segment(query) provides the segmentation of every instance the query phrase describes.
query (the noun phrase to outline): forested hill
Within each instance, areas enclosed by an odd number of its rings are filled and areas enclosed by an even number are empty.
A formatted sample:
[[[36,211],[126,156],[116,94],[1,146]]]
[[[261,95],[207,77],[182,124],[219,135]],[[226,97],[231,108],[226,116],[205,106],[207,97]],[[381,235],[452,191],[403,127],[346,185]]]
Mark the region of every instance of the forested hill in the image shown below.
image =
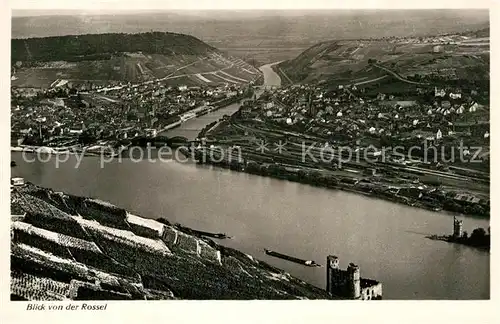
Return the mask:
[[[101,59],[105,59],[110,57],[114,54],[126,52],[142,52],[146,54],[181,55],[205,55],[209,52],[218,51],[215,48],[192,36],[166,32],[148,32],[150,33],[131,34],[117,33],[62,36],[38,38],[18,39],[12,39],[11,44],[12,62],[23,61],[75,61]]]

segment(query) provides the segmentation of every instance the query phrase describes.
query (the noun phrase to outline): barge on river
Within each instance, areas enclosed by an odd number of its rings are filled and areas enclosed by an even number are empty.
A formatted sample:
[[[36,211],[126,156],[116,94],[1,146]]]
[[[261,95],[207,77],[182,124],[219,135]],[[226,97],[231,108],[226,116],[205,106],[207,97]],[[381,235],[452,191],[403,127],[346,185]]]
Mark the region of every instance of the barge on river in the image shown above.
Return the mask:
[[[182,230],[188,232],[190,232],[196,235],[201,236],[209,237],[219,239],[230,239],[232,238],[225,233],[214,233],[203,231],[196,230],[186,227],[183,226],[179,224],[176,224],[177,227]]]
[[[309,260],[305,260],[290,256],[276,252],[271,250],[265,249],[265,254],[269,255],[299,264],[311,267],[321,267],[321,265],[316,263],[315,261]]]

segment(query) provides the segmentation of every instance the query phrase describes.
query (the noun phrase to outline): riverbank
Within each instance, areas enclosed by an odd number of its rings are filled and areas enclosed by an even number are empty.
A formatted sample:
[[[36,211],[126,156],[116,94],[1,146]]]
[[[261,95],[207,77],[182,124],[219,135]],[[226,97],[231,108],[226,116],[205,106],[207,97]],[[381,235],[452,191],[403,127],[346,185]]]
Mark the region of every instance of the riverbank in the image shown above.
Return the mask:
[[[337,190],[341,190],[398,203],[413,207],[436,211],[446,211],[452,213],[461,213],[473,216],[489,218],[489,214],[474,214],[474,207],[466,204],[462,205],[457,203],[454,197],[432,187],[409,189],[404,187],[400,188],[382,185],[369,179],[360,179],[346,175],[341,176],[332,174],[329,170],[317,168],[315,165],[297,164],[276,161],[271,158],[254,153],[250,156],[239,148],[238,150],[218,147],[204,147],[194,148],[182,148],[181,152],[188,158],[193,158],[199,164],[207,164],[242,172],[305,184]],[[239,151],[244,153],[237,158],[231,157]]]
[[[280,62],[279,62],[271,66],[272,70],[280,77],[281,82],[281,86],[289,86],[293,84],[293,82],[284,72],[281,68],[280,66],[284,61]]]
[[[23,145],[21,146],[11,146],[11,152],[19,152],[35,154],[62,155],[73,155],[94,156],[113,157],[117,157],[127,150],[127,146],[122,146],[118,147],[102,145],[93,145],[81,146],[63,147],[33,146]]]
[[[490,251],[490,239],[489,234],[485,240],[483,241],[477,241],[473,240],[470,238],[459,237],[455,237],[451,235],[431,235],[425,237],[432,240],[443,241],[450,243],[459,244],[460,244],[476,248],[487,251]]]

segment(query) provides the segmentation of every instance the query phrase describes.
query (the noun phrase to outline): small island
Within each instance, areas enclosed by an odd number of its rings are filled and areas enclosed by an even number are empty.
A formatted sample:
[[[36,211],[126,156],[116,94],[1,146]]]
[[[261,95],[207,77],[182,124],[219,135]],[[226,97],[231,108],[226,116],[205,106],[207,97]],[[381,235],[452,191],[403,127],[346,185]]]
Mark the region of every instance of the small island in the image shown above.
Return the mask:
[[[490,230],[489,226],[487,231],[483,228],[475,228],[469,237],[468,233],[465,231],[463,231],[463,221],[459,220],[454,217],[453,235],[441,235],[443,236],[435,235],[427,236],[427,238],[435,240],[440,240],[452,243],[457,243],[466,245],[478,248],[488,250],[489,252],[490,246]]]

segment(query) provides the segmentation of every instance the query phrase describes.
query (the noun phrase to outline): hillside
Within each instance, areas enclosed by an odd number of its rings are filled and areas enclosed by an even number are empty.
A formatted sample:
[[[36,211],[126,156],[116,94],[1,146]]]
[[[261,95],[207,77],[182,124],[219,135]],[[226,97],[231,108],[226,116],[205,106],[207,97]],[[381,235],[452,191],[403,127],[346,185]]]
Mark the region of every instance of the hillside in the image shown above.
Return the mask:
[[[66,36],[22,39],[12,39],[11,46],[12,61],[70,61],[93,60],[96,58],[107,58],[115,53],[132,53],[141,51],[148,54],[185,55],[204,55],[211,51],[216,51],[216,49],[192,36],[173,33],[169,33],[151,32],[152,33],[132,34],[92,34],[73,36]]]
[[[192,84],[196,85],[230,83],[245,83],[256,79],[259,75],[258,70],[241,60],[224,54],[213,47],[192,36],[170,33],[151,32],[139,34],[103,34],[49,37],[39,38],[17,39],[11,40],[13,72],[12,85],[20,87],[50,87],[56,80],[74,83],[90,82],[99,84],[111,81],[138,82],[166,78],[175,79],[175,84]]]
[[[158,10],[126,12],[48,10],[43,12],[37,11],[13,11],[12,24],[12,38],[19,38],[108,33],[133,33],[148,32],[152,30],[173,32],[192,35],[221,50],[246,60],[255,66],[294,58],[303,51],[316,43],[333,39],[354,39],[362,37],[372,37],[420,35],[438,34],[453,31],[459,32],[481,28],[488,25],[489,15],[487,10],[411,10],[411,14],[406,10],[338,10],[253,10],[231,11],[226,10],[176,11],[164,11]]]
[[[99,200],[73,196],[28,184],[22,187],[14,187],[11,196],[12,223],[11,228],[11,300],[42,300],[155,299],[326,299],[331,297],[324,291],[295,278],[284,272],[239,251],[221,246],[208,239],[191,235],[186,228],[170,225],[167,220],[156,221],[135,216],[120,208]]]
[[[279,65],[283,72],[295,82],[335,81],[339,83],[369,84],[392,75],[398,75],[404,79],[409,78],[429,76],[437,76],[451,79],[466,80],[478,80],[489,79],[489,29],[484,29],[474,33],[412,38],[401,38],[346,40],[338,40],[319,43],[309,48],[292,60],[284,62]]]

